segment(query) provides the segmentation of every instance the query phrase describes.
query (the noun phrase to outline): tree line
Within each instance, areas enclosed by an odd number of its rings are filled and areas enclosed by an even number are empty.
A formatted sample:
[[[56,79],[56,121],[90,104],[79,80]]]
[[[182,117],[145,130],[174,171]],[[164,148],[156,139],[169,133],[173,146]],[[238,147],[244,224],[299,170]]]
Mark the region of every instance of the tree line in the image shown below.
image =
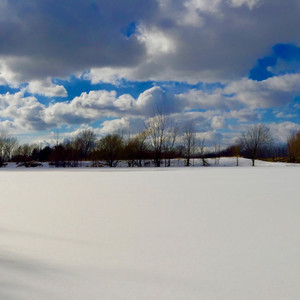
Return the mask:
[[[236,164],[239,165],[239,157],[251,158],[253,167],[256,159],[267,159],[276,161],[300,162],[300,131],[288,137],[286,145],[274,145],[272,136],[268,127],[262,124],[254,125],[239,136],[235,144],[223,149],[219,145],[215,145],[214,149],[207,150],[205,146],[205,138],[198,139],[194,121],[188,121],[180,128],[171,124],[167,114],[157,114],[145,123],[145,130],[131,137],[127,137],[120,133],[111,133],[99,139],[91,128],[79,132],[75,137],[61,141],[57,140],[54,145],[42,146],[34,144],[26,144],[20,145],[16,139],[4,131],[0,132],[0,167],[5,166],[7,162],[15,162],[21,166],[32,167],[37,166],[43,162],[49,162],[50,165],[58,167],[78,167],[82,161],[91,161],[94,167],[105,165],[112,167],[116,167],[120,161],[126,161],[128,167],[137,167],[154,166],[159,167],[163,165],[167,167],[171,165],[171,160],[175,158],[184,158],[185,166],[191,166],[193,158],[200,158],[204,167],[208,165],[208,158],[214,158],[214,163],[218,164],[220,157],[225,156],[236,157]]]

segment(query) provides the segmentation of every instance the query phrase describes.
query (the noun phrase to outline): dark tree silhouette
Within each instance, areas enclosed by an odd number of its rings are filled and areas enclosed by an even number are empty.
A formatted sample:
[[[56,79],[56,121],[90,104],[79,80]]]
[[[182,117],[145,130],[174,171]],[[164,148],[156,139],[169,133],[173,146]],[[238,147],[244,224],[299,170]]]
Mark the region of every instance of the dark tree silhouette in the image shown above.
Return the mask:
[[[92,129],[87,129],[78,133],[73,143],[74,144],[73,146],[80,154],[80,158],[85,159],[87,159],[90,154],[94,148],[96,144],[96,135]]]
[[[262,124],[252,126],[247,132],[243,133],[239,140],[241,148],[252,161],[252,166],[256,165],[255,164],[255,161],[259,156],[264,148],[272,143],[272,137],[269,128]]]
[[[98,150],[100,158],[105,160],[106,162],[109,167],[116,167],[121,156],[123,149],[123,138],[118,134],[109,134],[101,139],[100,140],[98,146]]]

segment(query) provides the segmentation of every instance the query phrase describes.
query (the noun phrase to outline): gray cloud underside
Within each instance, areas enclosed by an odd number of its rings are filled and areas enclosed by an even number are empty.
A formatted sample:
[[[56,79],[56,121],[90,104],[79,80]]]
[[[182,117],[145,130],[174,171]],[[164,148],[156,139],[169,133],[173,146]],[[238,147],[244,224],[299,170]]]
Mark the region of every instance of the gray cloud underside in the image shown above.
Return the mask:
[[[247,75],[248,70],[254,66],[257,58],[266,55],[274,44],[287,42],[299,44],[300,12],[299,0],[268,0],[200,0],[156,0],[141,1],[133,0],[120,1],[98,0],[89,1],[83,0],[70,1],[30,0],[23,1],[11,0],[0,0],[0,63],[6,67],[0,75],[17,82],[27,82],[33,80],[41,80],[49,77],[65,77],[71,74],[104,67],[113,68],[117,74],[121,67],[128,71],[122,74],[136,80],[147,79],[201,81],[229,80]],[[123,33],[131,22],[137,22],[138,26],[136,33],[127,38]]]

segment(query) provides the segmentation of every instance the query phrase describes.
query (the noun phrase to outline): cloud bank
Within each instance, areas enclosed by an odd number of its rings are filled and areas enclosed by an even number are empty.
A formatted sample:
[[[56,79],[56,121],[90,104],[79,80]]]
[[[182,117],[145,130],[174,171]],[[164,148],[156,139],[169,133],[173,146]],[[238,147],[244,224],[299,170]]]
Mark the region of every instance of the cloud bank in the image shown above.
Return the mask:
[[[299,123],[300,35],[300,4],[298,0],[191,0],[152,0],[146,1],[126,0],[117,2],[106,0],[76,0],[72,2],[65,0],[38,0],[14,1],[0,0],[0,124],[2,128],[18,132],[47,130],[62,126],[81,126],[85,124],[101,124],[103,134],[110,128],[123,127],[140,128],[142,120],[150,117],[158,106],[165,108],[174,120],[179,123],[189,118],[197,119],[199,132],[207,131],[207,135],[218,137],[250,123],[259,121],[283,128],[297,127]],[[73,86],[71,91],[69,81],[74,77],[83,84],[89,83],[92,87],[83,92]],[[151,85],[132,93],[125,91],[138,82],[151,82]],[[165,83],[185,83],[185,89],[165,88]],[[216,84],[205,89],[207,83]]]

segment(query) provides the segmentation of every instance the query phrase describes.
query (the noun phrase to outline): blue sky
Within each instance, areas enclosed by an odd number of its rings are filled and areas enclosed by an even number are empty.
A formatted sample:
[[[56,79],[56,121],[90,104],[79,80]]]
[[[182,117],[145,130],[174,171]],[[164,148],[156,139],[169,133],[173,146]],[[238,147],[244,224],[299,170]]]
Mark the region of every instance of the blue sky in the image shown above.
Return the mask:
[[[298,0],[170,0],[152,0],[146,1],[126,0],[119,2],[104,0],[77,0],[71,3],[66,0],[44,0],[10,1],[0,0],[0,130],[5,130],[16,136],[23,142],[51,141],[58,131],[61,137],[69,137],[86,128],[94,128],[99,137],[110,132],[122,130],[134,134],[144,129],[144,122],[154,114],[155,107],[162,107],[168,112],[173,123],[182,127],[187,120],[195,120],[199,138],[205,137],[208,145],[228,145],[253,123],[264,123],[269,126],[277,142],[285,142],[290,133],[300,129],[300,5]]]

